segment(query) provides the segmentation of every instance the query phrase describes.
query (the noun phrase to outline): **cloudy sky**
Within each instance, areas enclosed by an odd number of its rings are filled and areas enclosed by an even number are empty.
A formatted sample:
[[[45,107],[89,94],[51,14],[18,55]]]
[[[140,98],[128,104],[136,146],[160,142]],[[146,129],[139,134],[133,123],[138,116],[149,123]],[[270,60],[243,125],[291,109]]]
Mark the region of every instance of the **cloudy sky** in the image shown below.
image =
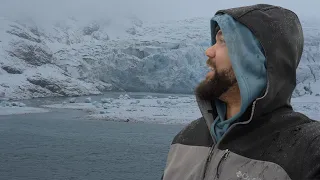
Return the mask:
[[[300,16],[315,17],[320,17],[319,9],[320,5],[320,0],[245,0],[241,1],[239,0],[0,0],[0,16],[16,17],[17,16],[31,16],[40,19],[59,19],[68,16],[74,16],[83,19],[90,19],[123,15],[128,15],[133,14],[144,20],[153,21],[173,19],[183,19],[193,17],[210,17],[219,9],[241,6],[246,5],[251,5],[257,3],[263,3],[279,5],[290,9],[297,13]]]

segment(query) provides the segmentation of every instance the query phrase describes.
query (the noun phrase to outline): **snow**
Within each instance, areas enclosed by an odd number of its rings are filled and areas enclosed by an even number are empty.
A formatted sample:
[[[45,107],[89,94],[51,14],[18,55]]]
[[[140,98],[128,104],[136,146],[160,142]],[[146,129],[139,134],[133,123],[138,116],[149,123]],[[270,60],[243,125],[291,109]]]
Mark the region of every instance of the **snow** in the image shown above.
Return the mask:
[[[136,122],[163,123],[168,124],[184,124],[196,119],[201,115],[195,102],[195,98],[191,96],[183,97],[177,97],[157,98],[149,96],[142,99],[133,99],[126,95],[120,95],[119,98],[104,98],[97,102],[88,103],[84,102],[59,104],[45,105],[42,107],[49,108],[53,108],[76,109],[85,111],[89,113],[88,118],[91,119],[96,119],[114,121],[120,121],[127,122],[125,121]]]
[[[190,20],[164,23],[146,24],[136,18],[131,18],[116,20],[97,20],[88,24],[84,24],[75,19],[68,18],[64,21],[44,25],[31,21],[17,21],[2,19],[3,28],[1,28],[0,37],[2,48],[0,48],[0,63],[2,67],[0,76],[6,79],[10,78],[11,82],[0,86],[0,91],[5,92],[7,98],[24,99],[36,97],[86,95],[111,90],[169,92],[192,92],[194,85],[205,75],[204,55],[202,46],[197,45],[197,41],[207,41],[209,33],[202,33],[201,29],[208,32],[208,24],[205,19],[193,19],[192,24],[188,26]],[[29,73],[40,71],[37,80],[47,81],[51,86],[68,87],[60,82],[66,78],[78,83],[73,83],[74,91],[63,90],[56,92],[46,86],[42,87],[37,84],[32,84],[28,79],[34,79],[34,73]],[[167,72],[170,76],[163,77]],[[186,31],[179,31],[180,27]]]
[[[205,76],[208,70],[205,64],[206,58],[204,52],[206,48],[210,46],[210,31],[208,18],[195,18],[158,22],[144,22],[135,17],[120,17],[113,19],[98,19],[88,22],[79,21],[74,17],[54,22],[49,21],[40,23],[30,19],[11,19],[0,17],[0,97],[10,100],[15,100],[56,96],[77,96],[102,94],[107,91],[178,93],[192,94],[195,87]],[[76,98],[72,98],[61,104],[49,105],[45,108],[65,108],[85,110],[89,113],[88,118],[105,120],[164,123],[187,123],[201,116],[193,96],[158,98],[147,96],[142,99],[134,99],[124,94],[117,99],[105,98],[95,102],[90,98],[80,101]],[[295,110],[300,111],[315,119],[319,119],[320,106],[320,25],[308,19],[302,20],[305,40],[305,46],[301,61],[297,71],[297,86],[294,91],[292,100]],[[21,113],[46,112],[48,109],[29,107],[20,107],[19,105],[10,107],[6,106],[0,109],[0,115]]]
[[[156,98],[151,96],[147,96],[141,99],[134,99],[125,94],[126,95],[120,95],[119,98],[103,98],[99,101],[95,101],[91,103],[81,102],[46,105],[42,107],[49,108],[76,109],[88,112],[87,118],[91,119],[112,121],[131,122],[145,122],[150,123],[173,124],[187,124],[202,116],[196,102],[194,96],[190,95],[182,97],[170,96],[163,98]],[[304,114],[316,120],[320,120],[320,97],[310,96],[306,98],[293,98],[292,102],[295,110]]]
[[[204,77],[208,70],[205,64],[206,58],[204,51],[210,44],[209,18],[192,18],[178,21],[174,20],[159,22],[144,22],[135,17],[119,17],[115,19],[98,19],[88,22],[84,22],[73,17],[67,18],[54,22],[38,22],[34,20],[0,18],[0,92],[5,92],[6,97],[12,99],[27,99],[40,97],[61,96],[78,96],[96,94],[101,94],[106,91],[156,92],[163,93],[183,93],[192,94],[194,88]],[[320,61],[320,46],[319,25],[307,20],[303,21],[306,46],[298,69],[297,82],[297,87],[294,92],[293,97],[319,94],[320,90]]]
[[[67,99],[61,103],[52,103],[43,105],[39,107],[27,107],[24,103],[13,101],[9,101],[2,97],[0,100],[0,115],[26,114],[27,113],[43,113],[52,111],[52,109],[74,109],[83,111],[87,114],[84,118],[95,120],[117,121],[124,122],[142,122],[149,123],[172,124],[187,124],[194,120],[200,118],[201,114],[196,102],[194,95],[163,95],[159,97],[148,95],[141,97],[131,97],[127,94],[121,94],[116,98],[104,97],[100,98],[84,97],[74,97]],[[292,103],[294,110],[302,113],[315,120],[320,120],[320,96],[307,95],[302,97],[292,98]]]
[[[314,96],[308,95],[306,96],[305,96],[297,98],[292,98],[292,102],[294,109],[295,110],[302,113],[307,115],[310,118],[312,118],[316,120],[320,120],[320,96]]]
[[[175,93],[185,93],[192,94],[195,87],[205,76],[208,70],[205,64],[206,58],[204,52],[206,48],[210,46],[210,31],[208,18],[194,18],[176,21],[176,20],[160,22],[144,22],[134,17],[121,17],[114,19],[104,18],[85,23],[75,18],[70,18],[52,23],[49,21],[44,24],[31,20],[0,18],[0,95],[10,100],[15,100],[57,96],[78,96],[102,94],[107,91],[146,92]],[[192,95],[183,98],[169,97],[156,99],[148,96],[142,99],[133,99],[125,95],[117,99],[106,98],[96,102],[88,98],[80,103],[76,98],[70,99],[63,103],[47,106],[51,108],[65,108],[86,110],[89,114],[88,118],[105,120],[164,123],[187,123],[201,116]],[[297,70],[297,86],[293,94],[293,103],[296,110],[302,112],[315,119],[320,119],[320,98],[320,25],[305,18],[303,25],[305,44],[301,62]],[[39,112],[44,110],[29,107],[2,107],[1,114]]]

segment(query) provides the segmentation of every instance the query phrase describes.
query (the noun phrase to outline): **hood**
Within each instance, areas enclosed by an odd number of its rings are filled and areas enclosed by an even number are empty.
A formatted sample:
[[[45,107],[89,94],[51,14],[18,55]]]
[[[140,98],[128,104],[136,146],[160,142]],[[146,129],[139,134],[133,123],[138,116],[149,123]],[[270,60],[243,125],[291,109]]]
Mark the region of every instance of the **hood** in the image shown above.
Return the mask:
[[[212,45],[215,44],[216,31],[213,31],[218,25],[222,31],[228,50],[228,54],[239,86],[241,98],[241,104],[240,111],[230,119],[225,119],[226,111],[226,104],[218,99],[216,99],[214,103],[218,115],[210,129],[212,135],[218,140],[220,139],[230,126],[240,118],[254,100],[263,94],[267,84],[266,65],[266,60],[261,46],[259,42],[248,28],[236,21],[228,14],[219,14],[211,19],[211,27]]]
[[[240,23],[250,30],[254,36],[261,44],[266,62],[265,61],[267,84],[263,90],[264,94],[252,101],[248,109],[250,109],[249,116],[241,119],[248,123],[252,120],[255,120],[262,116],[281,108],[287,108],[292,109],[291,102],[291,98],[293,91],[296,86],[296,70],[300,61],[303,49],[303,45],[304,41],[301,24],[296,14],[289,10],[278,6],[263,4],[256,4],[258,5],[240,7],[231,9],[219,10],[215,15],[225,14],[230,16],[236,21]],[[211,126],[214,120],[213,118],[217,117],[217,112],[216,103],[201,100],[197,97],[197,101],[201,112],[209,127]]]

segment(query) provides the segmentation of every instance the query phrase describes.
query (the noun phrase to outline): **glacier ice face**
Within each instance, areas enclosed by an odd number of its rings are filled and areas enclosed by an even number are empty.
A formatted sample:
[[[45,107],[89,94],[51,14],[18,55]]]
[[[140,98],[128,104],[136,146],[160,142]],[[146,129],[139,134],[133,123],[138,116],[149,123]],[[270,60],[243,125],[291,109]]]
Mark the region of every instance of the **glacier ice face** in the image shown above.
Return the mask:
[[[130,17],[123,19],[99,19],[86,24],[74,18],[66,18],[66,20],[49,24],[40,24],[33,21],[11,20],[0,17],[0,92],[5,92],[6,97],[16,99],[23,99],[36,97],[57,96],[75,96],[101,93],[105,91],[141,91],[175,93],[193,93],[194,88],[205,76],[208,70],[205,64],[206,58],[204,52],[206,48],[210,46],[209,18],[195,18],[184,20],[147,23],[136,18]],[[319,25],[306,22],[303,23],[305,35],[305,46],[297,77],[297,87],[294,92],[294,97],[309,95],[319,95],[320,89],[319,79],[320,75],[320,37]]]
[[[320,37],[320,26],[316,22],[312,22],[308,21],[303,23],[304,36],[305,40],[305,45],[300,64],[297,70],[297,86],[295,89],[293,96],[297,97],[305,95],[311,95],[320,96]]]

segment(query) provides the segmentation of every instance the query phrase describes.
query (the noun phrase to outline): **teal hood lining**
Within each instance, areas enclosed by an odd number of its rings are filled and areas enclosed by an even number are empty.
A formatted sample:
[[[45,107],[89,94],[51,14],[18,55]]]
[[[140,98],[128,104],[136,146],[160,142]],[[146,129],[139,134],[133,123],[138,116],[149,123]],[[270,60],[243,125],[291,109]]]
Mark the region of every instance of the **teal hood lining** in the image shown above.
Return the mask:
[[[241,99],[241,105],[240,112],[231,118],[226,120],[225,121],[226,107],[225,103],[217,99],[214,101],[218,115],[210,127],[211,134],[218,140],[219,140],[232,124],[237,121],[255,99],[261,95],[265,89],[267,84],[266,59],[264,55],[262,46],[260,44],[249,29],[235,20],[230,15],[224,14],[215,15],[211,20],[211,42],[213,46],[215,43],[215,29],[218,24],[225,39],[228,50],[228,54],[240,89]]]

